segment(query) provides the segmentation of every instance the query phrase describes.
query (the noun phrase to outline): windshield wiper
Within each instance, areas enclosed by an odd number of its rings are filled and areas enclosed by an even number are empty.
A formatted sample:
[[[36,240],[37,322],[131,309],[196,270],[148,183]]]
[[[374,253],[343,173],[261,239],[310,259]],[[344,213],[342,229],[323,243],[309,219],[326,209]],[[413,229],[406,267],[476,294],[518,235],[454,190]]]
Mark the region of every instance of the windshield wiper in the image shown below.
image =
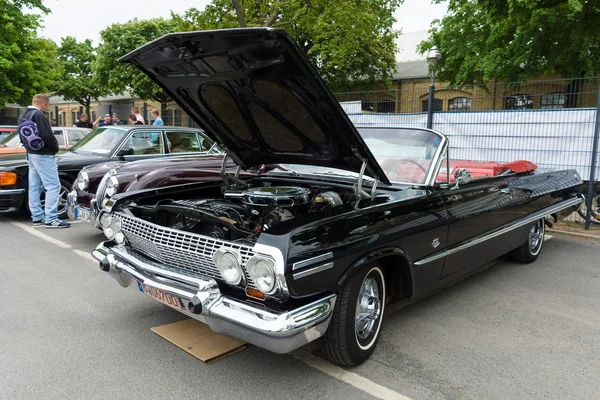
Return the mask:
[[[284,167],[279,164],[274,164],[273,166],[276,168],[280,169],[281,171],[293,173],[291,174],[295,176],[300,176],[301,174],[300,172],[289,168]]]

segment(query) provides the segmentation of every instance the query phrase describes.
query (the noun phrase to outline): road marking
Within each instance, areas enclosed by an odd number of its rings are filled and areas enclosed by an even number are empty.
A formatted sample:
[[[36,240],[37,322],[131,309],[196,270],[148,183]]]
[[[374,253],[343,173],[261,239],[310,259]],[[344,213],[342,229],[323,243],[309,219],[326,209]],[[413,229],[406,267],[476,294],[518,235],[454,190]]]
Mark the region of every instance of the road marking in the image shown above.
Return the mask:
[[[411,400],[410,398],[367,379],[355,373],[347,371],[342,368],[332,364],[325,360],[313,355],[308,351],[300,348],[292,353],[295,358],[300,360],[312,367],[330,376],[349,384],[362,391],[382,400]]]
[[[90,253],[86,252],[77,249],[73,249],[74,253],[84,258],[89,261],[96,263],[98,262]]]
[[[52,237],[38,231],[34,228],[24,224],[7,218],[0,215],[0,220],[5,221],[15,226],[24,230],[29,233],[42,239],[50,243],[58,246],[62,248],[71,248],[71,245],[70,245]]]
[[[554,236],[546,234],[544,236],[544,241],[546,241],[552,239]]]

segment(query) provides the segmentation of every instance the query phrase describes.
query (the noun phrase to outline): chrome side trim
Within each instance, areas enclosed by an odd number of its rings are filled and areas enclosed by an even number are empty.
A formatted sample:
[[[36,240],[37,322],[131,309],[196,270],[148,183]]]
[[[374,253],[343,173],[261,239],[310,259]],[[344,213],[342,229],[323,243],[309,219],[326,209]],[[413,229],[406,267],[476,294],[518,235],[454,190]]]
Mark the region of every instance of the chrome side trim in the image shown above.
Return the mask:
[[[535,221],[553,213],[555,213],[572,206],[580,204],[582,200],[579,196],[572,199],[563,201],[557,204],[534,213],[522,219],[518,220],[506,225],[498,230],[488,234],[474,238],[464,243],[452,248],[444,250],[422,259],[415,262],[414,265],[420,266],[458,252],[499,236]]]
[[[3,195],[9,195],[20,194],[24,194],[26,190],[24,189],[10,189],[6,190],[0,189],[0,194]]]
[[[295,279],[299,279],[324,271],[333,267],[334,266],[334,262],[328,262],[330,263],[323,264],[303,271],[293,274],[293,278]]]
[[[330,252],[321,255],[300,261],[293,264],[292,270],[294,271],[310,265],[314,264],[331,259],[332,257],[333,259],[333,254],[334,253]]]

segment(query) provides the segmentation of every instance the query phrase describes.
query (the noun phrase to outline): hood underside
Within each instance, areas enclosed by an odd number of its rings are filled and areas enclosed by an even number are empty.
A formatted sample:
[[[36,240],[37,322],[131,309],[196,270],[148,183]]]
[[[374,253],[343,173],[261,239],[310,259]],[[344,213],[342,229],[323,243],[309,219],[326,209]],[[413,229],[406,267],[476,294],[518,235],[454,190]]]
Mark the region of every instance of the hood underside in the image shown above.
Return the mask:
[[[367,174],[390,183],[352,123],[300,49],[283,30],[267,28],[246,28],[169,34],[149,43],[122,57],[119,61],[135,65],[161,86],[211,137],[225,147],[237,163],[247,168],[263,164],[279,163],[316,165],[359,172],[363,162],[367,162]]]

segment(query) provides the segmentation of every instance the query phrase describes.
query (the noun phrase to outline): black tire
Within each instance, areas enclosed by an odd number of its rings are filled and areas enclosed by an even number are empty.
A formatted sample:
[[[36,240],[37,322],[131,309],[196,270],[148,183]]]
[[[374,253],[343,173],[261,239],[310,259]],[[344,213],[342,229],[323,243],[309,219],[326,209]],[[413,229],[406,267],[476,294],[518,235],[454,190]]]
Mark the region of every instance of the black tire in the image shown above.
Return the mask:
[[[597,188],[595,188],[592,200],[590,212],[590,224],[600,225],[600,190]],[[587,206],[588,186],[586,186],[583,192],[584,197],[584,202],[582,202],[577,211],[580,216],[585,220],[587,216]]]
[[[531,263],[536,260],[541,252],[544,243],[545,227],[545,223],[544,219],[539,219],[532,225],[525,243],[510,253],[510,257],[515,261],[522,263]]]
[[[68,218],[67,211],[67,196],[72,185],[73,184],[63,179],[60,179],[61,190],[60,191],[60,197],[58,208],[58,216],[60,219],[64,219]],[[24,199],[26,208],[29,214],[31,214],[29,207],[28,197]],[[41,196],[42,202],[42,209],[45,203],[44,197],[45,195],[45,191],[43,191]]]
[[[385,275],[382,268],[374,264],[370,264],[363,267],[351,276],[340,290],[330,324],[323,338],[322,346],[325,357],[336,364],[347,366],[354,366],[362,363],[372,354],[378,341],[385,309],[386,289]],[[357,311],[359,307],[359,298],[363,300],[362,304],[364,313],[362,323],[357,323]],[[366,305],[370,305],[369,310],[364,309]],[[372,289],[367,288],[370,283]]]

